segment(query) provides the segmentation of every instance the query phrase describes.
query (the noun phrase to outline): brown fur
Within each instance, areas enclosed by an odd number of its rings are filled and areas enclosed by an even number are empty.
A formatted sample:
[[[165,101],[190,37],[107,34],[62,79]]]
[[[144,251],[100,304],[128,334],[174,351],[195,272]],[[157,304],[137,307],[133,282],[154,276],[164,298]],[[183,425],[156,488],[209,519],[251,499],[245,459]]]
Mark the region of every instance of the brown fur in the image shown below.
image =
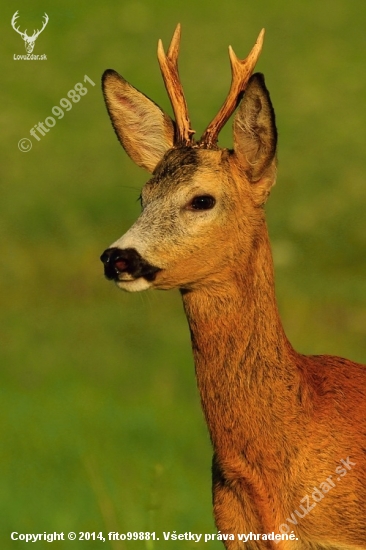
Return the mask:
[[[366,549],[366,367],[344,359],[328,356],[304,356],[293,349],[284,332],[276,305],[272,259],[263,206],[276,177],[276,130],[273,110],[262,78],[254,75],[234,119],[234,151],[178,148],[167,137],[165,117],[161,117],[159,150],[166,148],[165,155],[151,152],[159,138],[154,121],[152,140],[145,119],[143,137],[124,139],[133,129],[128,127],[128,116],[115,123],[115,110],[110,113],[116,129],[123,125],[123,131],[119,136],[128,154],[146,168],[145,156],[160,159],[152,178],[142,192],[143,211],[134,225],[114,246],[118,248],[134,247],[146,261],[161,268],[150,286],[160,289],[180,288],[190,329],[199,391],[214,450],[213,467],[213,499],[216,524],[221,533],[276,533],[294,530],[298,541],[225,541],[227,550],[321,550]],[[335,483],[308,513],[302,515],[301,505],[328,478]],[[190,206],[193,196],[212,195],[216,201],[215,207],[206,211],[192,211]],[[108,105],[127,88],[124,80],[110,88],[105,78],[105,93]],[[117,283],[121,288],[133,290],[130,279],[121,272]],[[349,466],[342,477],[336,473],[343,458]],[[151,113],[156,113],[157,106],[151,103]],[[139,103],[138,91],[132,101]]]

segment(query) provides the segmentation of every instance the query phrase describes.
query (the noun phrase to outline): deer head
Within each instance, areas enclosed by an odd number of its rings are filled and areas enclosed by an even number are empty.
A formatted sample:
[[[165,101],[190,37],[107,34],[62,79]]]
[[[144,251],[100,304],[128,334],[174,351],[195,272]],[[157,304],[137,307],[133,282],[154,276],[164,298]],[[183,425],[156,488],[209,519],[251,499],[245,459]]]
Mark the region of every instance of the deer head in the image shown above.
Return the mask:
[[[27,34],[27,29],[22,33],[15,25],[16,21],[19,16],[19,10],[13,16],[11,23],[14,30],[21,36],[25,43],[26,53],[32,53],[35,45],[35,41],[46,26],[49,20],[48,16],[45,12],[44,16],[43,27],[39,30],[34,30],[33,35],[29,37]]]
[[[250,251],[264,223],[263,206],[276,178],[276,148],[277,136],[274,113],[262,74],[251,76],[261,50],[264,33],[263,29],[247,59],[239,60],[230,47],[229,52],[232,71],[232,83],[226,101],[199,141],[194,140],[177,66],[181,28],[178,24],[166,56],[160,40],[158,47],[159,64],[175,117],[175,122],[152,101],[111,69],[103,74],[103,89],[108,112],[118,138],[132,160],[153,174],[141,192],[142,212],[133,226],[102,255],[106,277],[115,281],[120,288],[129,291],[138,291],[152,287],[160,289],[178,288],[188,290],[204,285],[221,284],[229,270],[242,268],[250,259]],[[233,125],[234,150],[218,148],[217,141],[219,132],[233,112],[237,108]]]

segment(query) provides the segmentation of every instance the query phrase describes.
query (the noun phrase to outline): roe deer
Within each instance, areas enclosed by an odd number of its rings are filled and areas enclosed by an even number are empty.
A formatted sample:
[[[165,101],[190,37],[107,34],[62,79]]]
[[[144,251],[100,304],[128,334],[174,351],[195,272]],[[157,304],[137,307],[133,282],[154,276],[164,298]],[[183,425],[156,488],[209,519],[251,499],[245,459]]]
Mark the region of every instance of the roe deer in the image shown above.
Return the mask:
[[[194,141],[177,66],[180,37],[179,24],[166,55],[159,40],[158,59],[175,117],[175,122],[149,99],[111,69],[103,74],[104,96],[111,120],[119,140],[132,160],[153,174],[141,192],[142,212],[134,225],[101,256],[107,278],[126,291],[139,291],[151,288],[180,290],[190,329],[199,392],[213,447],[213,502],[216,525],[227,549],[329,550],[366,549],[366,366],[333,356],[307,356],[297,353],[288,341],[281,323],[275,299],[273,265],[263,207],[276,178],[276,129],[274,112],[262,74],[251,75],[262,47],[263,30],[247,59],[239,60],[231,48],[232,84],[226,101],[199,141]],[[233,127],[234,150],[218,148],[218,134],[237,106]]]

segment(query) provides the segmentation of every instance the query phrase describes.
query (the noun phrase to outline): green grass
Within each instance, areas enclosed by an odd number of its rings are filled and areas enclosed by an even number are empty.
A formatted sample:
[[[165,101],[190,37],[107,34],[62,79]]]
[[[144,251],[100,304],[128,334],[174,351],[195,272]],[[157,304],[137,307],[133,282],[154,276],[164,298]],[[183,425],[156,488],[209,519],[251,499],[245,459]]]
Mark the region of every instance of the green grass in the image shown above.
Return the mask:
[[[162,1],[55,2],[49,7],[35,0],[30,8],[26,2],[2,10],[2,179],[0,209],[1,280],[1,363],[0,549],[29,548],[25,543],[10,541],[10,532],[30,533],[61,531],[141,531],[214,532],[210,499],[210,445],[196,390],[188,330],[177,292],[124,295],[104,280],[98,255],[130,226],[140,210],[136,200],[147,175],[132,164],[118,144],[107,117],[100,89],[100,77],[105,68],[114,68],[170,112],[156,59],[157,38],[162,37],[166,46],[178,21],[183,25],[180,68],[194,129],[201,133],[224,99],[230,80],[227,46],[231,43],[239,57],[247,54],[262,26],[266,28],[265,46],[257,69],[264,72],[276,110],[279,132],[279,178],[266,209],[275,258],[277,295],[286,330],[296,349],[306,353],[333,353],[366,362],[366,215],[366,131],[366,36],[364,31],[366,4],[339,0],[298,2],[237,0],[166,3]],[[19,152],[17,144],[36,123],[51,115],[51,110],[85,74],[96,83],[88,92],[28,153]],[[47,62],[14,61],[12,55],[26,52],[20,37],[9,27],[14,10],[19,8],[21,28],[34,29],[46,10],[51,21],[36,43],[34,53],[47,53]],[[184,542],[75,543],[53,542],[53,548],[104,548],[117,549],[202,548],[208,545]],[[231,146],[230,124],[222,133],[222,145]],[[35,549],[49,548],[47,541],[34,544]]]

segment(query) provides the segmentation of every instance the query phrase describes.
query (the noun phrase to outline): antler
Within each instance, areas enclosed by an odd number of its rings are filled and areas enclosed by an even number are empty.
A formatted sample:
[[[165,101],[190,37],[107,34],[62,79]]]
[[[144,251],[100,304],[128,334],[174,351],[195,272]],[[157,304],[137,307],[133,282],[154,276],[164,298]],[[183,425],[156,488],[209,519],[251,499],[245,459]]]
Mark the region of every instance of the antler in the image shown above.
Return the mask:
[[[43,17],[45,18],[45,19],[42,26],[41,30],[34,31],[33,35],[35,39],[39,36],[39,34],[43,31],[49,20],[49,18],[47,14],[45,12]]]
[[[229,55],[231,64],[232,80],[229,93],[224,103],[219,112],[206,129],[200,140],[200,145],[206,148],[210,148],[215,147],[218,137],[220,131],[236,108],[241,94],[245,89],[251,75],[261,52],[264,36],[264,29],[262,29],[253,48],[247,57],[243,60],[239,60],[230,45],[229,48]]]
[[[178,143],[184,145],[188,146],[192,144],[192,135],[196,132],[191,129],[187,106],[185,99],[183,90],[178,71],[178,59],[181,31],[181,27],[179,23],[176,28],[166,56],[161,39],[158,43],[158,59],[164,82],[173,110],[177,127],[177,134],[176,138]]]
[[[11,21],[11,24],[14,30],[19,33],[22,37],[26,36],[26,32],[24,32],[24,33],[19,30],[19,26],[18,29],[15,25],[16,21],[19,16],[19,10],[17,10],[14,14]]]

